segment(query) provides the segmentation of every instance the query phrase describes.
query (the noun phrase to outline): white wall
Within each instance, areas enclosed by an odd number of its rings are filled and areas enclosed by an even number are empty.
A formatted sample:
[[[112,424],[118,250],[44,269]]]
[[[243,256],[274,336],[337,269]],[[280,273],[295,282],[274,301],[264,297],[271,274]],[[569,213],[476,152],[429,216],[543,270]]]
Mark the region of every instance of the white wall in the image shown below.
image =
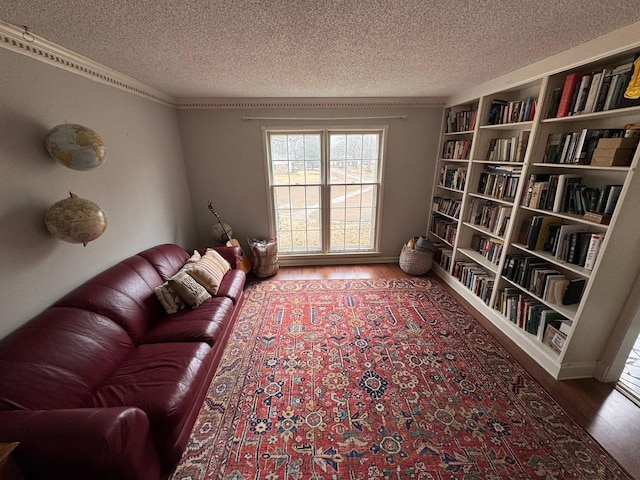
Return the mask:
[[[4,336],[63,295],[95,274],[125,258],[155,244],[174,242],[190,248],[195,244],[195,229],[175,110],[4,49],[0,48],[0,195],[0,337]],[[50,236],[44,225],[44,213],[53,203],[66,197],[69,190],[100,205],[108,217],[108,228],[102,236],[85,247],[60,241]],[[44,147],[44,138],[51,127],[65,122],[82,124],[98,132],[104,140],[108,153],[106,163],[93,171],[75,171],[60,165],[48,155]]]
[[[398,256],[402,246],[411,236],[425,234],[427,223],[428,208],[437,153],[437,146],[442,116],[442,108],[323,107],[319,108],[247,108],[191,109],[179,110],[178,114],[194,208],[199,242],[203,244],[211,243],[210,228],[216,221],[206,207],[210,200],[223,219],[232,226],[235,237],[246,247],[246,238],[269,236],[269,227],[267,199],[268,195],[261,126],[285,126],[289,127],[347,125],[389,125],[385,177],[380,261],[394,261]],[[242,120],[245,116],[260,117],[328,118],[396,116],[405,114],[407,119],[325,121]]]

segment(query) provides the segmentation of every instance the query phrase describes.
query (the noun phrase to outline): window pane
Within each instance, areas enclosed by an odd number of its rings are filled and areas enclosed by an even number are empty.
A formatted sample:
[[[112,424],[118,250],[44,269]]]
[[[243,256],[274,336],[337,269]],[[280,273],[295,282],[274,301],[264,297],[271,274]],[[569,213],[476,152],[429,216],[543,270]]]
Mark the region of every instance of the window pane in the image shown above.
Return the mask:
[[[293,185],[318,184],[320,180],[321,139],[320,134],[273,134],[269,136],[270,144],[272,185]]]
[[[361,183],[374,183],[378,181],[379,160],[378,155],[379,134],[365,134],[356,133],[352,134],[330,134],[330,163],[329,180],[331,184],[344,183],[348,184]]]
[[[321,224],[320,205],[317,201],[320,197],[320,186],[283,186],[274,188],[274,204],[279,252],[296,252],[321,251],[322,244],[318,240],[321,236]],[[310,237],[309,232],[314,232]]]
[[[371,185],[349,185],[347,186],[331,186],[331,197],[330,220],[331,228],[330,247],[331,251],[347,250],[354,251],[365,251],[374,249],[375,236],[373,232],[376,211],[375,206],[370,203],[375,196],[375,187]],[[364,204],[369,201],[369,205]]]

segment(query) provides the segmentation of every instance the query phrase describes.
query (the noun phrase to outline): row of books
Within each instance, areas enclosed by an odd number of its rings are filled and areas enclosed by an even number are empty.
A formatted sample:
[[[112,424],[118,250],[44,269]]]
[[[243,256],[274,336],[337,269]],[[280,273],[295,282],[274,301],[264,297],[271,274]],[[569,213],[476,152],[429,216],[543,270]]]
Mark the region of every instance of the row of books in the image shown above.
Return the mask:
[[[583,267],[588,270],[592,270],[599,253],[605,234],[601,232],[591,232],[584,225],[564,224],[552,217],[540,216],[535,216],[528,220],[523,221],[517,241],[529,249],[547,251],[557,259],[563,261]]]
[[[572,72],[566,76],[563,87],[552,90],[548,118],[570,116],[607,110],[640,104],[638,100],[632,100],[624,98],[624,93],[632,77],[633,63],[627,62],[612,68],[606,68],[588,73],[582,72]]]
[[[494,203],[494,202],[479,198],[472,198],[470,206],[469,222],[485,228],[492,233],[499,236],[504,236],[510,220],[511,214],[511,207]]]
[[[474,130],[477,116],[477,110],[472,110],[471,105],[462,105],[458,106],[454,106],[447,110],[446,119],[446,132],[449,133],[466,132]]]
[[[461,211],[462,203],[461,199],[446,198],[437,196],[433,197],[433,205],[435,210],[439,212],[454,218],[458,219]]]
[[[516,325],[529,333],[537,336],[540,341],[543,341],[545,335],[548,327],[552,327],[555,331],[562,331],[565,339],[571,328],[572,322],[568,319],[559,313],[536,300],[524,294],[516,288],[505,288],[496,299],[496,309]],[[562,348],[563,343],[558,347]]]
[[[504,246],[504,242],[500,240],[480,235],[474,234],[471,240],[471,248],[486,258],[492,263],[498,265]]]
[[[441,166],[439,180],[439,185],[449,188],[461,191],[464,190],[466,180],[467,168],[456,165],[447,164]]]
[[[553,133],[548,136],[543,159],[543,163],[584,164],[589,165],[600,138],[618,138],[623,137],[625,133],[625,129],[588,129],[586,128],[576,132],[564,133]]]
[[[457,230],[457,223],[441,218],[433,218],[433,225],[432,232],[440,238],[452,245],[455,243]]]
[[[601,187],[590,187],[582,183],[582,176],[569,174],[531,174],[527,180],[525,187],[525,193],[522,200],[522,205],[526,207],[557,212],[563,212],[583,215],[588,212],[604,215],[612,215],[614,211],[622,191],[622,184],[608,184]]]
[[[503,272],[504,277],[521,286],[528,292],[550,304],[561,305],[571,305],[579,302],[586,282],[584,278],[569,279],[554,266],[542,258],[523,254],[511,254],[506,257]]]
[[[530,131],[522,131],[516,136],[505,138],[494,138],[490,140],[487,153],[487,160],[492,161],[523,162],[529,138]]]
[[[487,120],[487,125],[494,125],[530,121],[534,118],[538,100],[537,97],[529,97],[525,100],[521,101],[509,101],[497,99],[492,100]]]
[[[492,293],[495,279],[476,263],[459,260],[454,262],[453,271],[453,275],[463,284],[484,302],[488,306]]]
[[[522,171],[522,167],[497,166],[485,166],[484,170],[480,174],[478,186],[478,193],[500,199],[509,201],[513,201],[515,197],[520,177]]]
[[[442,158],[449,159],[468,159],[472,142],[470,139],[465,140],[453,140],[445,141],[443,148]]]
[[[439,265],[448,272],[452,262],[453,256],[453,250],[446,248],[440,248],[438,254],[434,256],[434,260],[438,262]]]

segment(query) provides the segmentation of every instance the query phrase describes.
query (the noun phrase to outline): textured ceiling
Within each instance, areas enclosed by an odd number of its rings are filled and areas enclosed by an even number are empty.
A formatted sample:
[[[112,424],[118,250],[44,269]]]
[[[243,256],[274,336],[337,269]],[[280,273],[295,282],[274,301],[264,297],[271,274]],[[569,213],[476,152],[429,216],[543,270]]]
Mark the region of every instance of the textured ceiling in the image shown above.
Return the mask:
[[[640,20],[640,9],[627,0],[597,1],[571,0],[456,0],[440,1],[404,0],[237,0],[233,1],[199,0],[3,0],[0,4],[0,20],[28,27],[32,33],[177,97],[438,97],[450,95]]]

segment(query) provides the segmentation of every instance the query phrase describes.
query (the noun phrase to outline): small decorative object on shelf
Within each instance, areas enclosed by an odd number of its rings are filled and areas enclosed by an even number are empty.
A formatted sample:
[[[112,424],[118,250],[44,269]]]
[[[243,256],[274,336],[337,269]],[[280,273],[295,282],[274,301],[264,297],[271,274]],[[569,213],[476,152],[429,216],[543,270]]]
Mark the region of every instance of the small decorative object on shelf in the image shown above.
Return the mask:
[[[46,148],[51,157],[57,160],[66,167],[76,170],[89,170],[94,169],[103,164],[107,156],[106,148],[100,135],[88,128],[81,125],[66,123],[57,126],[51,129],[46,136],[45,143]]]
[[[106,216],[100,207],[94,203],[86,199],[81,198],[70,192],[70,197],[57,202],[48,209],[45,215],[45,224],[49,232],[56,238],[72,243],[82,243],[85,247],[88,242],[95,240],[103,234],[107,227],[107,220]]]

